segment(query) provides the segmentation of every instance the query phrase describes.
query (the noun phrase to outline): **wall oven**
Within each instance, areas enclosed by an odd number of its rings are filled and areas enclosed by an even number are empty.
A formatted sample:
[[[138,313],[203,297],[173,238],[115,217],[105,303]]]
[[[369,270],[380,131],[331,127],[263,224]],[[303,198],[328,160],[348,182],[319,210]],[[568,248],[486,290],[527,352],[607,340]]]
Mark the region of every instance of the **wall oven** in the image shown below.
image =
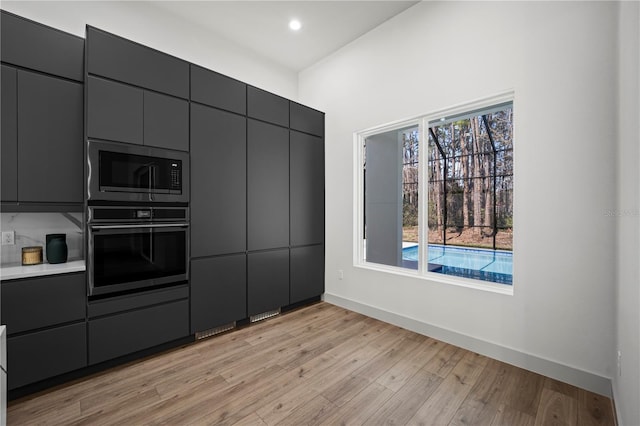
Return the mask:
[[[189,154],[185,152],[153,147],[112,142],[89,140],[87,153],[88,165],[88,202],[93,204],[105,201],[128,202],[145,202],[188,203],[189,199]]]
[[[165,285],[185,283],[188,279],[189,237],[188,207],[168,207],[160,206],[146,207],[124,206],[88,206],[88,255],[87,259],[89,290],[89,296],[95,296],[133,291]]]

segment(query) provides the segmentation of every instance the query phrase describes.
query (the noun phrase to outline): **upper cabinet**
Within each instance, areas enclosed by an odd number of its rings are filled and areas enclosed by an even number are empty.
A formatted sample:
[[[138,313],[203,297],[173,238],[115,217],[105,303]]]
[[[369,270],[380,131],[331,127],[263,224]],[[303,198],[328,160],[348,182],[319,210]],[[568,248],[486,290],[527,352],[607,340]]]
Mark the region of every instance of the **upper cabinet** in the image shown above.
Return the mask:
[[[86,31],[88,56],[87,57],[87,69],[88,73],[123,82],[132,85],[186,99],[189,97],[189,63],[169,55],[92,27],[88,26]]]
[[[55,210],[54,204],[83,203],[83,121],[84,113],[83,82],[84,43],[83,39],[2,11],[1,15],[2,103],[1,114],[2,142],[2,186],[1,195],[4,208],[16,202],[17,209],[29,208],[27,203],[44,203]]]
[[[87,136],[92,138],[151,146],[185,151],[189,151],[189,63],[163,53],[91,27],[87,27],[88,88],[87,93]]]
[[[250,86],[247,89],[247,116],[253,118],[285,127],[289,127],[289,100],[263,90]]]
[[[291,129],[322,137],[324,136],[324,113],[294,102],[290,102],[290,125]]]
[[[81,82],[84,80],[84,39],[20,17],[2,10],[0,26],[2,34],[0,52],[2,62]]]
[[[246,114],[247,85],[237,80],[195,65],[191,65],[191,100],[195,102],[244,115]]]

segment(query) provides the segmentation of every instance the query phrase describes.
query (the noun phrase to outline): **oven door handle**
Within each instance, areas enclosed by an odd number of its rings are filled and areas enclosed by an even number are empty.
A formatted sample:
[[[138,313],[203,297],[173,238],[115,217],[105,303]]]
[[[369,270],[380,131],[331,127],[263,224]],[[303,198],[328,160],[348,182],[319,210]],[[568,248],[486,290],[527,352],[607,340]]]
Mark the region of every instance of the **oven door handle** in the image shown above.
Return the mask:
[[[91,225],[90,228],[95,230],[108,229],[121,229],[144,228],[159,228],[182,227],[187,227],[190,225],[187,223],[168,223],[164,224],[139,224],[117,225]]]

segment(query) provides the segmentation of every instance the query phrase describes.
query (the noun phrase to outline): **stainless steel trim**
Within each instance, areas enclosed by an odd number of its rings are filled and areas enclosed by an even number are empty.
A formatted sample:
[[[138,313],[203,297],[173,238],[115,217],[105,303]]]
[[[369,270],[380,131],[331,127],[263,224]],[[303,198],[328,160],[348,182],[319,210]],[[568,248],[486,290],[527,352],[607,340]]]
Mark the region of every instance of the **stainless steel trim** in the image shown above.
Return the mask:
[[[99,230],[102,229],[121,229],[144,228],[159,228],[182,227],[189,227],[189,223],[161,223],[159,224],[138,224],[116,225],[90,225],[90,228]]]

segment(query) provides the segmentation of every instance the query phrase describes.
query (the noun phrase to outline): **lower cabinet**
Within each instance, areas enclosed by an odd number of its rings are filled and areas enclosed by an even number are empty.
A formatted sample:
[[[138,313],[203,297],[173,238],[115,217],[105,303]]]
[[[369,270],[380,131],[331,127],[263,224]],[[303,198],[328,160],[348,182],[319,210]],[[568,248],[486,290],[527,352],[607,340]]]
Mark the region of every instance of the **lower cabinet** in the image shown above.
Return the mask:
[[[88,326],[89,346],[89,364],[95,364],[185,337],[189,335],[189,305],[187,299],[113,315],[89,320]]]
[[[251,316],[274,310],[289,304],[289,248],[269,251],[248,253],[248,273],[247,277],[248,305],[248,315]]]
[[[86,324],[82,323],[68,325],[9,338],[7,342],[8,389],[10,390],[87,366],[86,341]]]
[[[233,255],[191,260],[191,334],[207,330],[237,321],[247,317],[246,300],[247,295],[246,280],[246,254]]]
[[[295,303],[318,296],[324,293],[324,245],[316,245],[312,246],[291,248],[290,255],[291,268],[290,271],[290,304]]]

